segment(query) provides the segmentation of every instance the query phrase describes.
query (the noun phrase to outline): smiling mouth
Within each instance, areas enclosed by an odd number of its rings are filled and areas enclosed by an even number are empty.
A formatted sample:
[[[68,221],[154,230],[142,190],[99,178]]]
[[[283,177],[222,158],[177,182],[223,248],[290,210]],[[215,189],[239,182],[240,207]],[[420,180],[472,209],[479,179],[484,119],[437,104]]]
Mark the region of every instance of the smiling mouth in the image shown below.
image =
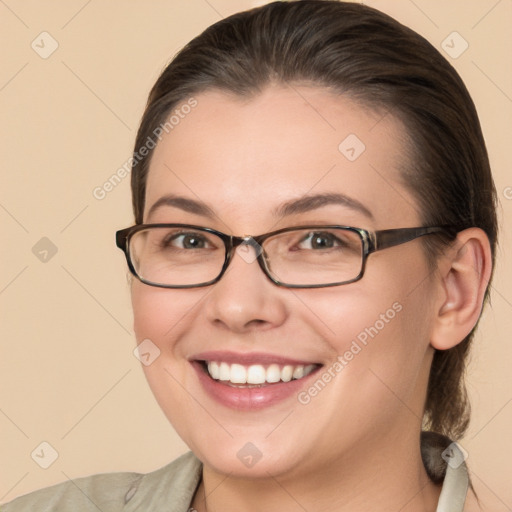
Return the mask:
[[[287,365],[273,364],[265,365],[259,364],[245,365],[220,361],[200,361],[205,372],[214,380],[232,387],[248,388],[253,387],[261,387],[273,384],[285,383],[295,380],[299,380],[306,377],[323,365],[317,364],[307,364]]]

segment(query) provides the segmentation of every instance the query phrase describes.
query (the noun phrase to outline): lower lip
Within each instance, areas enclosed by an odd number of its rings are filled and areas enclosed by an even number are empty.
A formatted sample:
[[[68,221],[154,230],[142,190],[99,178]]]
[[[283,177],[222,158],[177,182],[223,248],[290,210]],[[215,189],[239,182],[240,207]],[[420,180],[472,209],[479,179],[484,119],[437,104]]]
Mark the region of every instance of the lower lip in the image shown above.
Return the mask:
[[[292,380],[288,382],[283,382],[264,385],[260,387],[235,387],[211,378],[204,368],[202,364],[197,361],[193,361],[192,364],[206,393],[219,403],[228,407],[240,410],[259,410],[273,405],[290,397],[299,393],[308,381],[320,369],[317,368],[304,378]]]

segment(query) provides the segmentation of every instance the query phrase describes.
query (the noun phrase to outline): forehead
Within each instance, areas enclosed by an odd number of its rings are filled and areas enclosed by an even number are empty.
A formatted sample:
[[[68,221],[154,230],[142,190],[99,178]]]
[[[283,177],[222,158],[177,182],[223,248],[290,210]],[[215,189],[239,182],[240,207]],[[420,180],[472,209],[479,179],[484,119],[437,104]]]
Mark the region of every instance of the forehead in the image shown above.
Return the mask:
[[[335,95],[322,87],[272,86],[254,97],[242,98],[217,91],[209,91],[195,96],[197,104],[164,136],[155,149],[148,175],[145,212],[163,195],[171,193],[199,200],[228,215],[251,222],[277,209],[281,203],[310,194],[341,193],[368,205],[375,217],[384,216],[388,218],[419,217],[414,199],[400,182],[400,168],[406,164],[407,139],[401,124],[391,116],[362,106],[342,95]]]

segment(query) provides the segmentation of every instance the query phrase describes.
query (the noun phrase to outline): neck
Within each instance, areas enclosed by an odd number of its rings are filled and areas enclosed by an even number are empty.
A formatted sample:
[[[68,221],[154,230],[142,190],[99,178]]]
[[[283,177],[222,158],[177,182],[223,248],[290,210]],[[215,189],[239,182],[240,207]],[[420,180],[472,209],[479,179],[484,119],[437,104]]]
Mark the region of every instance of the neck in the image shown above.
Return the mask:
[[[268,478],[249,479],[220,474],[205,465],[203,469],[203,478],[193,503],[193,508],[199,512],[232,512],[242,510],[249,512],[263,511],[274,512],[285,510],[292,512],[317,512],[350,512],[366,510],[378,510],[382,512],[432,512],[436,510],[440,489],[429,480],[422,463],[418,436],[413,435],[408,440],[396,435],[394,441],[388,436],[380,439],[364,440],[341,459],[305,472],[296,471],[292,474],[272,475],[268,472]]]

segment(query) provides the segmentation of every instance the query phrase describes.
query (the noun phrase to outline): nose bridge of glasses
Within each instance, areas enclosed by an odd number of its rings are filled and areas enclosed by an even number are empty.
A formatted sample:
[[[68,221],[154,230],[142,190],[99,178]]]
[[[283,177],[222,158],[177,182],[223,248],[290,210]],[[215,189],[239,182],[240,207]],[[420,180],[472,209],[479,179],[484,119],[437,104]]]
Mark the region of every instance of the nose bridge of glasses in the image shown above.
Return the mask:
[[[252,235],[245,235],[243,236],[231,236],[232,246],[235,248],[241,245],[251,245],[254,243],[256,243]]]
[[[256,241],[254,237],[249,235],[245,235],[241,237],[232,236],[231,239],[232,250],[236,251],[238,255],[242,257],[246,262],[251,262],[259,257],[263,250],[260,244]]]

